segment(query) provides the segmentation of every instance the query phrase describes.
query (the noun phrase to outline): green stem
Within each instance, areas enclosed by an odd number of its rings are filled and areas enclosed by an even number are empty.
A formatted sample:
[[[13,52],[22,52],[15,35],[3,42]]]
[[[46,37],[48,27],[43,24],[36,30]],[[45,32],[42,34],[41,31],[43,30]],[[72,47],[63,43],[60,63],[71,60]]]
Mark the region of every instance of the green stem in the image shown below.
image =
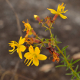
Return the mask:
[[[42,26],[48,29],[48,27],[44,25],[43,21],[42,23]]]
[[[74,75],[75,77],[76,75],[77,80],[79,80],[79,79],[76,72],[75,72],[70,64],[67,59],[64,55],[63,53],[57,45],[56,46],[57,48],[64,58],[68,65],[72,71]]]
[[[51,37],[52,38],[53,38],[52,34],[51,29],[49,29]]]
[[[68,65],[72,71],[74,75],[77,79],[78,80],[79,80],[79,78],[77,74],[73,69],[72,67],[63,53],[57,45],[56,43],[55,45],[64,58]],[[51,37],[51,41],[52,43],[52,38],[53,38],[52,34],[51,29],[49,29]]]

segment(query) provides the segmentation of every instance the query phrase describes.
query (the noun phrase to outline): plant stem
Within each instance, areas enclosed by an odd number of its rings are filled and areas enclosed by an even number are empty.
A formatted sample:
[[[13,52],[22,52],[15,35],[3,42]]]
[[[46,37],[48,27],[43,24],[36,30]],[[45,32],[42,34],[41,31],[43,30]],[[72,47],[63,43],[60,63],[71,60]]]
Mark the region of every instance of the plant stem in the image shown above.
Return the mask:
[[[75,77],[76,75],[77,80],[79,80],[79,79],[76,72],[75,72],[70,64],[67,59],[64,55],[63,53],[57,45],[55,45],[59,51],[65,59],[65,60],[72,71],[74,75]]]
[[[56,43],[55,45],[64,58],[67,63],[67,64],[70,68],[74,75],[77,79],[78,80],[80,80],[77,74],[73,69],[72,67],[63,53],[57,45]],[[52,37],[54,39],[52,35],[51,29],[49,29],[51,37],[51,43],[52,41]]]

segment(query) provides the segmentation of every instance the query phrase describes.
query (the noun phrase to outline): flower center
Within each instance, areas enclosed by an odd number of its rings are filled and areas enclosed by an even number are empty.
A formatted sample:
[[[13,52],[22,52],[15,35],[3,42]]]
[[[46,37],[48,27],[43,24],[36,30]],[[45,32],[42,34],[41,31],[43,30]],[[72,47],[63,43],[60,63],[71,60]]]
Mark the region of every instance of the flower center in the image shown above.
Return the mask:
[[[35,53],[33,54],[34,58],[37,58],[37,55]]]

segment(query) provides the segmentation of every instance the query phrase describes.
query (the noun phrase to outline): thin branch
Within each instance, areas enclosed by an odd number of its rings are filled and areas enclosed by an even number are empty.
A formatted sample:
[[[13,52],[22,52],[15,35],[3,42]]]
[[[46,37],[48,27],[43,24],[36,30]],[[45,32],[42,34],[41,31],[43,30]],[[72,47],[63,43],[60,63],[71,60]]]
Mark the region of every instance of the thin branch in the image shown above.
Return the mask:
[[[15,66],[15,68],[12,76],[10,80],[13,80],[14,78],[15,75],[16,77],[16,72],[17,72],[20,61],[21,60],[18,60]]]
[[[19,77],[26,80],[34,80],[32,79],[31,79],[22,75],[16,73],[16,76],[15,74],[14,80],[19,80],[17,79],[19,78],[15,79],[17,78],[15,77]],[[4,77],[7,75],[12,74],[14,73],[10,70],[5,71],[4,69],[4,73],[2,75],[0,80],[4,80]],[[2,66],[1,69],[3,69]]]
[[[6,0],[6,2],[7,2],[14,13],[16,18],[18,31],[20,36],[22,36],[22,32],[20,22],[17,14],[13,7],[9,1],[10,0]],[[22,61],[18,60],[14,70],[13,77],[12,75],[11,80],[13,80],[14,77],[17,71],[19,64],[19,63]]]
[[[13,7],[9,1],[10,0],[6,0],[6,2],[7,2],[14,13],[16,18],[18,31],[19,31],[20,36],[22,36],[22,32],[20,22],[18,16]]]

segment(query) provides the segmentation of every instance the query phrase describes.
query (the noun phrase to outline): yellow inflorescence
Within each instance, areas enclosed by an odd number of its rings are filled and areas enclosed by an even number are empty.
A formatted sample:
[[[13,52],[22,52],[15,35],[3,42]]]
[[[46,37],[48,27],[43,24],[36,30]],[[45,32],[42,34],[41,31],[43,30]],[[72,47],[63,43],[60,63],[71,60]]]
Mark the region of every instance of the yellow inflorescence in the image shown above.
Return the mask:
[[[31,32],[32,28],[30,24],[29,25],[28,19],[26,24],[23,20],[22,23],[24,23],[25,29],[22,31],[26,31],[28,35],[32,35],[32,30]]]
[[[25,53],[24,56],[26,58],[24,62],[26,64],[27,64],[28,67],[32,62],[32,66],[34,64],[36,66],[40,65],[39,64],[39,60],[46,60],[47,58],[48,57],[42,54],[40,54],[40,50],[37,46],[34,51],[32,44],[31,46],[30,44],[29,51],[30,52]],[[27,63],[26,61],[27,59]]]
[[[26,49],[27,48],[23,45],[25,41],[25,38],[20,37],[18,44],[16,41],[11,41],[11,43],[9,43],[9,47],[10,46],[14,49],[8,51],[12,53],[10,54],[12,54],[17,50],[18,56],[19,54],[20,59],[22,59],[22,51],[23,53]],[[16,50],[15,48],[16,46],[17,48]]]
[[[54,9],[46,8],[49,10],[51,10],[49,11],[53,14],[56,14],[60,16],[61,18],[66,19],[67,19],[67,16],[65,16],[61,13],[65,13],[69,10],[65,10],[64,12],[65,6],[63,2],[61,5],[59,4],[56,12]]]

